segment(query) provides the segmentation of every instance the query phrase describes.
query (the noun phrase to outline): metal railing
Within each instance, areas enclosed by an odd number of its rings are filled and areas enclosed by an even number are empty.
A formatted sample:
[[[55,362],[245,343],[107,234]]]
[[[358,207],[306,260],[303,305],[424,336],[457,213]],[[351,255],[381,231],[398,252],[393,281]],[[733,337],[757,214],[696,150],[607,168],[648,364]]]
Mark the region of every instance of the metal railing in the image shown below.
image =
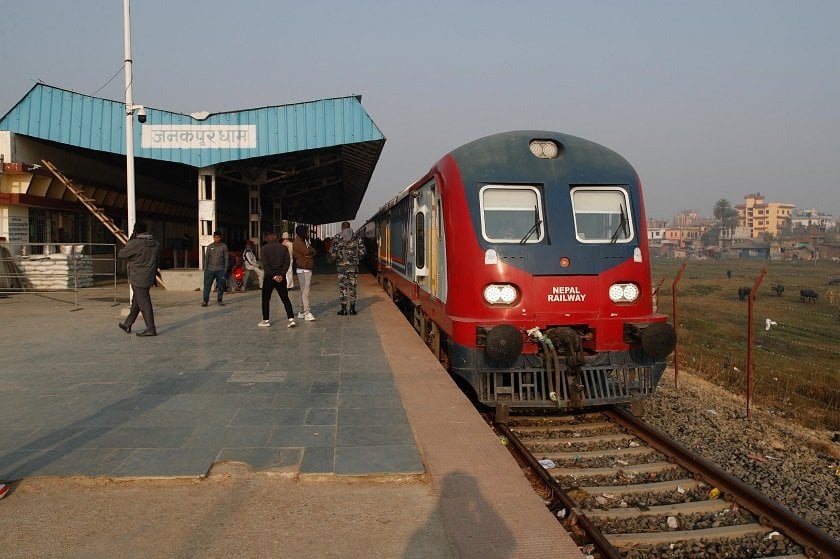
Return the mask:
[[[76,306],[78,306],[78,294],[80,289],[100,287],[111,284],[115,304],[117,295],[117,248],[115,244],[101,243],[76,243],[68,244],[46,243],[23,243],[14,241],[0,243],[0,293],[53,292],[72,292],[76,294]]]

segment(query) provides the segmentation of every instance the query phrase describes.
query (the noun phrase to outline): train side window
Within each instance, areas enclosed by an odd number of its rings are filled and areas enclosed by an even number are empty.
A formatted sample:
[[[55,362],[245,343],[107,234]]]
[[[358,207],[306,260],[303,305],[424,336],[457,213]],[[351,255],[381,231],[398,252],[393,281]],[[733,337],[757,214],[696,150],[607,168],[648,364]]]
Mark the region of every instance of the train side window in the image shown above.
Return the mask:
[[[417,269],[421,269],[425,268],[425,223],[424,214],[422,211],[415,214],[415,265]]]
[[[629,210],[630,206],[627,191],[619,187],[574,187],[571,192],[576,234],[577,240],[584,243],[626,243],[634,238],[633,222]]]
[[[537,188],[530,186],[498,185],[486,185],[480,189],[481,224],[483,239],[495,243],[520,243],[524,238],[526,243],[540,243],[544,237],[544,219],[540,193]]]

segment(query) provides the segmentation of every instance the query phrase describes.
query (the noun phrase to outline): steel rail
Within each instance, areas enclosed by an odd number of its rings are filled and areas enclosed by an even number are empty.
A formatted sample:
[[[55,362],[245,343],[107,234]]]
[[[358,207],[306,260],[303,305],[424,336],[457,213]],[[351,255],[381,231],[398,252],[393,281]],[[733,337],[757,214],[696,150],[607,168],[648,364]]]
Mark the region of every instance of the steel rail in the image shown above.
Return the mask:
[[[526,461],[531,469],[549,488],[554,498],[558,500],[568,512],[571,523],[580,527],[589,539],[598,549],[602,559],[624,559],[618,551],[603,535],[597,527],[581,510],[573,499],[569,497],[556,480],[539,463],[533,455],[520,440],[508,427],[504,420],[494,422],[495,427],[504,435],[522,459]]]
[[[614,419],[632,434],[640,438],[690,472],[697,478],[717,488],[725,495],[733,499],[744,508],[758,515],[761,522],[778,530],[788,536],[798,544],[804,547],[809,557],[828,558],[840,557],[840,542],[773,500],[721,469],[713,463],[673,441],[671,437],[655,428],[642,422],[620,408],[610,408],[603,413]]]

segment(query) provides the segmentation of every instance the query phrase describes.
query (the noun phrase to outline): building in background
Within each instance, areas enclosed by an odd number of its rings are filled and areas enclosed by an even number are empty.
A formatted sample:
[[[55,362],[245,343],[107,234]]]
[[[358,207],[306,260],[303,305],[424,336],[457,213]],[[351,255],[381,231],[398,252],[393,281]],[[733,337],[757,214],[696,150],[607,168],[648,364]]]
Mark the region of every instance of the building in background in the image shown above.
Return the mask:
[[[791,218],[791,226],[794,231],[801,229],[807,231],[816,231],[825,232],[831,230],[837,229],[838,223],[838,218],[830,215],[821,213],[814,209],[796,211]]]
[[[739,226],[748,228],[750,232],[750,237],[754,239],[765,238],[778,235],[790,225],[791,217],[796,207],[794,204],[775,202],[766,202],[764,196],[759,193],[749,193],[744,198],[744,203],[734,206],[739,214]]]

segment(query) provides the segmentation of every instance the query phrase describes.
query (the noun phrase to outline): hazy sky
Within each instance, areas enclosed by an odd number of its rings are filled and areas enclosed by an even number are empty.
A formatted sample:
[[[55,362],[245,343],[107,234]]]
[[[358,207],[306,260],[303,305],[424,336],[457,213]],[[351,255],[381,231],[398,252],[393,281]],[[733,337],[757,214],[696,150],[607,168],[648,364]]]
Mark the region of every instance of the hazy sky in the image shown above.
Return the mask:
[[[718,198],[741,204],[746,193],[760,192],[770,200],[840,215],[840,1],[823,1],[543,1],[380,0],[285,2],[281,0],[134,0],[131,7],[135,103],[176,112],[236,110],[361,94],[364,107],[388,139],[357,218],[365,219],[450,150],[478,137],[507,130],[548,129],[580,136],[614,149],[634,165],[644,184],[648,216],[666,218],[685,208],[709,216]],[[54,86],[120,101],[124,100],[123,0],[0,0],[0,114],[5,114],[39,80]]]

